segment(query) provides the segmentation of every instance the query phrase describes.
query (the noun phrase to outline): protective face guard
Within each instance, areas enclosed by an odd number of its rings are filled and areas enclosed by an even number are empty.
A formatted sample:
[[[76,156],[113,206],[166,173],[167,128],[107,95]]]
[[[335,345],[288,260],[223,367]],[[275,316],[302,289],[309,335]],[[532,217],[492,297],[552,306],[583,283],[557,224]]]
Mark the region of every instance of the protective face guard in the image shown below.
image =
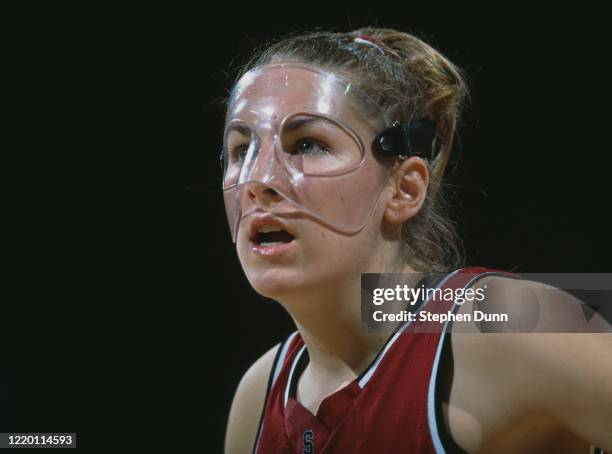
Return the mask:
[[[376,136],[376,131],[362,119],[357,108],[361,102],[375,112],[379,111],[365,95],[333,73],[297,62],[279,62],[258,67],[245,74],[236,85],[230,98],[225,128],[222,154],[224,201],[233,241],[237,239],[240,223],[255,212],[268,212],[280,217],[308,217],[342,233],[353,234],[363,229],[378,200],[391,169],[377,162],[364,144],[372,144],[384,156],[406,153],[406,140],[416,144],[423,141],[411,140],[410,128],[395,124]],[[255,192],[267,189],[271,197],[254,197]],[[391,123],[380,113],[378,120],[387,125]]]

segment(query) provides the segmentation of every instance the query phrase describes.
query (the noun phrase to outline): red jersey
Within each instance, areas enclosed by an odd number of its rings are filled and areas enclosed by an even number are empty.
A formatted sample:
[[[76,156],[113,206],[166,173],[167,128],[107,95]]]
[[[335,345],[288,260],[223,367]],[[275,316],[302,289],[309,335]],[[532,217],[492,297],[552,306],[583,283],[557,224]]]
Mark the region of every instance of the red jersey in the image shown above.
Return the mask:
[[[267,397],[254,448],[255,454],[298,453],[429,453],[462,452],[444,432],[441,416],[440,399],[436,387],[437,373],[448,322],[437,332],[415,332],[414,327],[419,325],[419,321],[403,323],[396,329],[369,367],[351,383],[325,398],[314,415],[295,399],[297,382],[308,361],[308,352],[298,332],[294,332],[279,348],[269,380]],[[508,273],[503,271],[472,267],[458,270],[445,276],[435,288],[466,288],[485,275]],[[438,311],[445,312],[453,308],[453,300],[443,302],[436,301]],[[432,307],[432,300],[420,304],[419,310]]]

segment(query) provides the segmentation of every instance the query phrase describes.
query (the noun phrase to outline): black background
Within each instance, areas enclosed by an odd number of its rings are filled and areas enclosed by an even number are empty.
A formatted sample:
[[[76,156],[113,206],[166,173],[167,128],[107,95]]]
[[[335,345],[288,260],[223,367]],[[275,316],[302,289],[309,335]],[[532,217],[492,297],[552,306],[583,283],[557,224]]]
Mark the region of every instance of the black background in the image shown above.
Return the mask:
[[[218,164],[223,116],[218,102],[231,86],[231,68],[244,61],[255,44],[291,31],[321,28],[345,31],[373,24],[416,33],[466,70],[471,80],[472,108],[466,114],[456,170],[448,177],[457,187],[457,205],[470,264],[532,272],[607,272],[609,244],[608,107],[609,73],[604,70],[608,53],[597,11],[557,10],[539,13],[496,4],[482,10],[446,10],[441,4],[428,7],[380,5],[388,9],[369,12],[304,3],[228,5],[171,8],[142,3],[126,8],[34,6],[4,15],[11,28],[5,66],[11,82],[4,85],[10,98],[7,134],[16,136],[4,150],[16,163],[6,167],[9,190],[8,233],[8,289],[3,301],[2,340],[4,359],[0,368],[0,430],[77,432],[80,450],[126,445],[147,452],[221,452],[228,407],[240,376],[253,361],[293,329],[283,308],[257,295],[246,281],[231,243],[222,202]]]

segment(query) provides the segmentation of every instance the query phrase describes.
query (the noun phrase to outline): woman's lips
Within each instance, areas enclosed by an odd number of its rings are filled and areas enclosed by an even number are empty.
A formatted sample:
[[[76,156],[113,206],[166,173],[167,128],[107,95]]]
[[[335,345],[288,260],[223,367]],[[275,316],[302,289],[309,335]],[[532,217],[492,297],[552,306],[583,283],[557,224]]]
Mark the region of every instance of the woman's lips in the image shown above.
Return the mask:
[[[288,242],[280,242],[259,244],[251,241],[251,246],[253,251],[258,254],[264,256],[273,256],[282,254],[293,248],[295,244],[295,240],[292,240]]]
[[[251,222],[249,238],[252,250],[256,253],[263,256],[272,256],[279,255],[286,252],[295,246],[295,236],[293,232],[289,230],[288,226],[277,217],[270,214],[256,215]]]

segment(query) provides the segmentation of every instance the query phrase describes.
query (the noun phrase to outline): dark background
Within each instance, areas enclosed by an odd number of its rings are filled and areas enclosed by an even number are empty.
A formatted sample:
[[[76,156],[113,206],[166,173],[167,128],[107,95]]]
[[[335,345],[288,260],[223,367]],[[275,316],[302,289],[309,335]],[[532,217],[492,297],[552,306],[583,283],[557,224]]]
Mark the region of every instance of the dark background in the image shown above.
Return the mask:
[[[0,431],[77,432],[82,451],[121,445],[148,452],[220,452],[229,405],[238,380],[251,363],[293,329],[283,308],[257,295],[246,281],[230,240],[222,200],[218,162],[224,113],[216,102],[230,89],[232,69],[245,60],[254,44],[292,31],[319,28],[345,31],[372,24],[416,33],[466,70],[471,80],[472,107],[465,117],[457,170],[449,178],[456,185],[461,226],[470,264],[532,272],[608,272],[609,233],[608,110],[609,73],[605,69],[608,52],[598,13],[559,10],[537,13],[496,4],[484,10],[445,10],[441,4],[422,9],[408,3],[375,12],[310,4],[231,4],[197,8],[169,8],[140,3],[129,8],[33,6],[4,15],[11,28],[5,66],[11,82],[4,85],[10,98],[7,134],[16,135],[4,152],[15,163],[8,166],[8,290],[3,300],[2,343],[5,357],[0,369]]]

